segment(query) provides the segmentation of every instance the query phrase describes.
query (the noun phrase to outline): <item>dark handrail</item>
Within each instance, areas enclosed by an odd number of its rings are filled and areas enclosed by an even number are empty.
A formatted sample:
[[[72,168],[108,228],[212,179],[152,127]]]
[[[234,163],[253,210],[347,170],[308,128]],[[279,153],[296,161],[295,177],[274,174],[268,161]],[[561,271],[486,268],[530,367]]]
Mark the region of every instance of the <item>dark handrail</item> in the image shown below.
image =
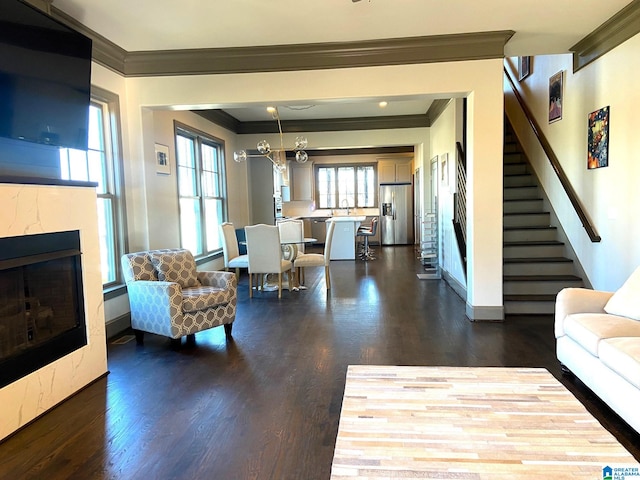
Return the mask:
[[[552,148],[531,112],[525,103],[507,69],[503,67],[505,75],[509,82],[517,100],[543,149],[564,189],[591,241],[595,243],[601,241],[601,237],[597,233],[595,229],[589,220],[579,199],[569,180],[561,166],[559,161]]]
[[[460,159],[462,159],[462,163],[464,167],[465,172],[466,170],[466,158],[465,153],[460,142],[456,142],[457,152]]]

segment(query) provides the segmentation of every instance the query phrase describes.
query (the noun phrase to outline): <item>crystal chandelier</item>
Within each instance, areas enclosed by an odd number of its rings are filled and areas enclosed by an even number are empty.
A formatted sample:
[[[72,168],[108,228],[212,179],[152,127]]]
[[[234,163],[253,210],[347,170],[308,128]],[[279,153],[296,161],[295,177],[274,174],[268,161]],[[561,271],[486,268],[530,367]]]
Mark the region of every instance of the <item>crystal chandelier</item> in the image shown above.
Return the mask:
[[[234,160],[239,163],[247,160],[247,158],[264,156],[270,160],[273,164],[274,168],[281,172],[286,171],[286,151],[284,147],[282,127],[277,107],[268,107],[267,110],[271,115],[273,119],[277,121],[280,139],[280,149],[272,149],[269,143],[265,140],[258,142],[257,147],[259,155],[254,154],[250,154],[245,150],[241,150],[234,152]],[[303,136],[296,137],[294,146],[295,158],[298,163],[305,163],[308,159],[308,155],[304,150],[307,146],[307,138]]]

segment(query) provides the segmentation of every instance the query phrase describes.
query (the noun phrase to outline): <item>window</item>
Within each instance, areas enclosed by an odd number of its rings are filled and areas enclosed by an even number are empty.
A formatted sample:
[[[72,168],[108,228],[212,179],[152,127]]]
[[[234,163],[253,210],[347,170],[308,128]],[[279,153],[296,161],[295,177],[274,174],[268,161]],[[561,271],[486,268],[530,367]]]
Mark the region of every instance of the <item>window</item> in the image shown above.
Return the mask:
[[[341,208],[356,208],[375,207],[376,203],[376,173],[374,165],[366,164],[356,165],[316,166],[316,201],[318,208],[324,209]]]
[[[188,249],[196,256],[204,255],[223,249],[218,227],[226,219],[226,200],[224,166],[224,143],[199,132],[194,132],[183,126],[177,126],[176,131],[176,148],[181,240],[182,247]]]
[[[124,229],[124,204],[122,194],[121,150],[119,140],[119,112],[117,95],[92,87],[92,98],[89,111],[88,150],[60,149],[61,179],[97,182],[98,223],[101,260],[101,267],[103,287],[108,287],[121,283],[119,259],[124,251],[125,238]]]

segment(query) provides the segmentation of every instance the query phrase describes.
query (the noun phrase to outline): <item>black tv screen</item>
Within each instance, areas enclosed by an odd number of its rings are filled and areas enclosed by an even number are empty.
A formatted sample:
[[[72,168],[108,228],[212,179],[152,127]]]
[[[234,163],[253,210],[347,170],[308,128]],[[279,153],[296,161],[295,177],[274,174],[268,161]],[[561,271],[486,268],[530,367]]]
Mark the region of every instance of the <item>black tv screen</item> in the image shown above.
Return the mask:
[[[86,150],[91,76],[91,39],[55,20],[44,13],[18,0],[0,0],[0,137],[48,145]]]

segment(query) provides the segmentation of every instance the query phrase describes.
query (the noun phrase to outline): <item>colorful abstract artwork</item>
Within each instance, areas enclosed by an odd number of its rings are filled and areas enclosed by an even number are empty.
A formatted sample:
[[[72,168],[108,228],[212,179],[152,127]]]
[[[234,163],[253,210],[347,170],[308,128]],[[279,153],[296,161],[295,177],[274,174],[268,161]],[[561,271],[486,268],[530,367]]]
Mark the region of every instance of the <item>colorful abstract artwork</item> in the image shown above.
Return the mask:
[[[589,114],[588,119],[588,157],[587,168],[592,169],[604,167],[608,166],[609,127],[609,105]]]

